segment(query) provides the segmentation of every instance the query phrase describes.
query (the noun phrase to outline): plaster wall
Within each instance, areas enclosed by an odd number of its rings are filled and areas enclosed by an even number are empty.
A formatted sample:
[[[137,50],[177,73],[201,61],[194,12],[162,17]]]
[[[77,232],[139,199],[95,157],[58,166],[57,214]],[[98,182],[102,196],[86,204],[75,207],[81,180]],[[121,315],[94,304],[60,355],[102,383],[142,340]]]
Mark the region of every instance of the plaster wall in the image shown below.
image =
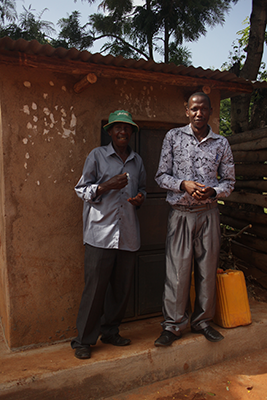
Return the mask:
[[[1,315],[8,345],[12,348],[59,341],[76,336],[75,325],[77,313],[83,286],[82,203],[73,190],[82,172],[84,161],[90,150],[99,145],[101,121],[107,119],[110,112],[122,108],[130,111],[135,121],[174,122],[185,125],[187,121],[184,112],[184,94],[180,88],[156,84],[147,84],[119,79],[100,79],[80,94],[76,94],[73,89],[78,77],[38,69],[12,66],[7,67],[1,66],[0,72],[3,78],[0,91],[2,123],[0,127],[1,150],[0,157],[1,197],[0,232],[1,236],[0,261]],[[214,130],[218,131],[219,117],[217,104],[210,122]],[[211,93],[212,103],[219,103],[219,92]]]
[[[3,145],[2,118],[1,101],[0,97],[0,318],[0,322],[3,326],[1,327],[4,328],[7,336],[10,336],[8,331],[9,325],[3,323],[8,320],[8,309],[9,305],[8,288],[8,281],[6,273],[6,250],[5,252],[6,238],[5,222],[4,213],[5,195],[4,188],[4,180],[3,157]]]

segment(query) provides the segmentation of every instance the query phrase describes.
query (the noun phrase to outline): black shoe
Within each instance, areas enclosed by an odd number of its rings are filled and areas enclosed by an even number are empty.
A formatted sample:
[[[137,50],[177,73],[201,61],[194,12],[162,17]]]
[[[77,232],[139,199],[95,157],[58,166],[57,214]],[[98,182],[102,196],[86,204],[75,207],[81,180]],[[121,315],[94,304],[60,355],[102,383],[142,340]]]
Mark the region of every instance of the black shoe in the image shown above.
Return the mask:
[[[129,339],[122,338],[119,334],[118,332],[117,334],[106,337],[101,336],[101,341],[106,344],[111,344],[115,346],[125,346],[130,344],[131,342],[131,340]]]
[[[91,356],[91,348],[89,347],[78,347],[80,348],[76,348],[75,353],[75,357],[79,359],[89,359]]]
[[[180,339],[181,337],[181,335],[178,336],[173,333],[172,332],[167,330],[163,330],[160,336],[154,343],[155,346],[167,346],[171,345],[174,341]]]
[[[210,326],[208,326],[203,329],[197,330],[195,330],[192,326],[191,330],[193,333],[202,334],[204,335],[206,339],[212,342],[217,342],[222,340],[223,338],[224,340],[224,336],[222,335],[216,330]]]

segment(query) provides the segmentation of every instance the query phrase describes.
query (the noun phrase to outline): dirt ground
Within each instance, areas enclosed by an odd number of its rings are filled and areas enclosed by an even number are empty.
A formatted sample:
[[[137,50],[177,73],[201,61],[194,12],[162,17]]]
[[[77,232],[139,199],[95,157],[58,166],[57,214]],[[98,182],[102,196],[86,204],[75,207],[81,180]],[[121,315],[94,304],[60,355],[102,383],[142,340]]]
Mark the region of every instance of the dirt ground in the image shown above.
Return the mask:
[[[256,280],[250,277],[251,278],[247,278],[246,280],[248,295],[249,298],[253,298],[258,301],[267,303],[267,289],[266,289],[259,284]]]
[[[222,363],[164,381],[153,384],[106,400],[213,400],[267,400],[267,350],[261,351],[242,357],[232,360],[226,361]]]
[[[267,400],[267,348],[251,353],[249,347],[246,355],[219,363],[210,367],[208,367],[170,379],[161,382],[157,382],[148,386],[139,388],[129,392],[106,399],[104,400],[213,400]],[[248,296],[258,301],[267,303],[267,290],[262,287],[256,280],[248,279],[247,284]]]
[[[246,356],[233,359],[205,368],[170,379],[128,392],[105,400],[212,400],[267,400],[267,349],[261,350],[257,352],[250,353],[248,347]],[[267,289],[261,286],[257,280],[249,276],[246,281],[248,297],[253,298],[257,301],[267,303]]]

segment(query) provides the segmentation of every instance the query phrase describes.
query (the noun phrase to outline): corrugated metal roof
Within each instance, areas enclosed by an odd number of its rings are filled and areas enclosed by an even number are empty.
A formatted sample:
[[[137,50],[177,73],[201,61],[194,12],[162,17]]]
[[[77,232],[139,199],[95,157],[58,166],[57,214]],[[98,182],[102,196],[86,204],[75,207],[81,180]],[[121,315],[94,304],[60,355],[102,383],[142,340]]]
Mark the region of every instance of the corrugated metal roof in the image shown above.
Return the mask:
[[[17,40],[13,40],[8,37],[0,38],[0,52],[7,54],[11,52],[18,53],[24,53],[28,55],[42,56],[44,57],[57,58],[65,62],[69,60],[83,62],[81,63],[104,65],[128,69],[132,69],[142,71],[151,71],[160,73],[185,76],[204,79],[215,80],[223,82],[228,82],[241,84],[244,83],[248,83],[248,81],[238,77],[234,74],[226,71],[213,70],[200,67],[196,68],[192,66],[186,67],[182,65],[176,65],[173,63],[168,64],[162,63],[157,63],[151,60],[147,60],[141,59],[137,60],[133,59],[126,59],[121,56],[115,57],[111,55],[104,56],[98,53],[93,54],[87,51],[79,51],[75,48],[67,49],[61,47],[59,48],[54,48],[48,44],[42,45],[37,40],[27,41],[21,38]]]

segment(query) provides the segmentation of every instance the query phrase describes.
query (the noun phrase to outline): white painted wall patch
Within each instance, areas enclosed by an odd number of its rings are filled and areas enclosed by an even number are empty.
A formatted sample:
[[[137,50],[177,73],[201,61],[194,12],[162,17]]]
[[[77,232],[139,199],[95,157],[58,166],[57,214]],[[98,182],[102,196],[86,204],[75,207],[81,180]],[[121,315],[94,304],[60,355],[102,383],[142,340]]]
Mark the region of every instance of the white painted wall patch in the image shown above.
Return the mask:
[[[23,108],[23,112],[26,114],[30,115],[30,110],[28,105],[24,105]]]

